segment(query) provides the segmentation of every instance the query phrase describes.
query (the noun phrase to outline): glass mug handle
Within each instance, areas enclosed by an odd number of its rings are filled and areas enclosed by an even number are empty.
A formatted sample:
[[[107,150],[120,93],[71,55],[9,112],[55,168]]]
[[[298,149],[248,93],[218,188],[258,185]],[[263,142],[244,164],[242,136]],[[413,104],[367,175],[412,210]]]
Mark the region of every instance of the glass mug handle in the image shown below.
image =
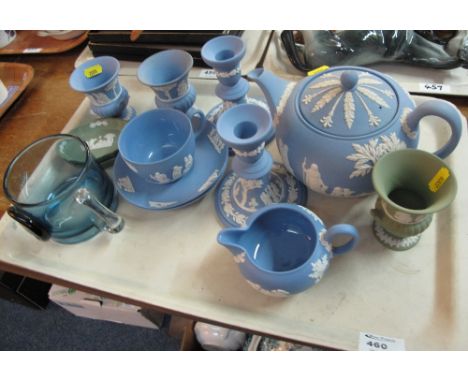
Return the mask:
[[[206,118],[204,113],[200,109],[193,107],[192,107],[186,111],[186,114],[190,120],[192,124],[193,127],[194,125],[194,120],[198,120],[198,124],[196,129],[194,126],[193,132],[194,130],[195,138],[197,138],[202,133],[206,125]]]
[[[85,188],[80,188],[74,193],[74,198],[77,203],[93,211],[94,214],[99,218],[103,225],[97,228],[110,233],[118,233],[124,228],[124,219],[109,209],[101,203]],[[21,224],[32,234],[37,238],[43,241],[47,241],[51,235],[47,228],[33,217],[24,211],[13,206],[10,206],[7,211],[8,215]]]
[[[75,192],[74,197],[75,201],[79,204],[84,206],[94,212],[96,216],[100,219],[103,224],[102,229],[103,230],[110,233],[119,233],[123,229],[124,225],[124,220],[122,217],[115,213],[105,206],[96,198],[85,188],[80,188]]]

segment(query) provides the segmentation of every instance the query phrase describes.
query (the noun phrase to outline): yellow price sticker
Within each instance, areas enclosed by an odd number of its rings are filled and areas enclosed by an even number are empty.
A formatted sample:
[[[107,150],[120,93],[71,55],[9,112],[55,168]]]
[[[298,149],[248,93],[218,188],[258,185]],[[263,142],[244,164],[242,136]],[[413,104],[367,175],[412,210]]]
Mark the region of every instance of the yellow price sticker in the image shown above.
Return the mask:
[[[307,76],[311,76],[326,70],[330,68],[328,67],[330,66],[324,65],[321,66],[308,72],[307,75]]]
[[[95,64],[97,65],[94,65],[85,69],[84,70],[84,74],[87,78],[91,78],[96,76],[102,73],[103,69],[101,65],[99,64]]]
[[[439,190],[449,177],[450,175],[449,169],[445,167],[441,167],[430,181],[428,185],[431,192],[436,192]]]

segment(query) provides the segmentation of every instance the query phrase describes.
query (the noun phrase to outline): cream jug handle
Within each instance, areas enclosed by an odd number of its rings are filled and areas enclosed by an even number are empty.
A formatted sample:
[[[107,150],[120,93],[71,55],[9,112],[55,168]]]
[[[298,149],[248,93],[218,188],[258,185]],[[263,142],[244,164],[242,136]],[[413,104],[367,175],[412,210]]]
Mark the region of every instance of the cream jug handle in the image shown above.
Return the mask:
[[[417,134],[419,127],[419,123],[421,119],[427,116],[437,116],[447,121],[450,126],[451,131],[451,135],[447,143],[433,154],[439,157],[444,158],[451,154],[460,141],[462,129],[462,116],[458,109],[451,103],[444,100],[436,99],[427,101],[421,104],[407,116],[406,122],[410,132]]]
[[[351,240],[342,245],[338,246],[332,246],[333,255],[337,255],[342,254],[351,250],[356,246],[359,241],[360,236],[357,230],[354,226],[347,224],[338,224],[329,228],[325,234],[323,238],[331,244],[335,238],[342,235],[351,237]]]

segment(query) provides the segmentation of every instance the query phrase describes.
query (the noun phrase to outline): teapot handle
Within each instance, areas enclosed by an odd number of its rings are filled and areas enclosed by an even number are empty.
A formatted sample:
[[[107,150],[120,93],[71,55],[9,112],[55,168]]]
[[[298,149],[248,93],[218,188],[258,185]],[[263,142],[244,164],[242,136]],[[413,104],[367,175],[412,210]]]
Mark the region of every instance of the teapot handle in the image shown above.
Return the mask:
[[[359,241],[360,236],[357,230],[354,226],[347,224],[338,224],[329,228],[326,232],[324,236],[325,240],[331,243],[336,236],[343,235],[350,236],[351,240],[344,244],[339,246],[332,246],[332,251],[334,255],[342,254],[351,250],[356,246]]]
[[[444,100],[436,99],[427,101],[421,104],[407,116],[406,121],[411,133],[417,134],[419,127],[419,123],[421,119],[427,116],[436,116],[443,119],[449,123],[451,130],[451,135],[447,143],[433,154],[439,157],[444,158],[451,154],[460,141],[462,129],[462,119],[461,114],[457,108],[451,103]]]

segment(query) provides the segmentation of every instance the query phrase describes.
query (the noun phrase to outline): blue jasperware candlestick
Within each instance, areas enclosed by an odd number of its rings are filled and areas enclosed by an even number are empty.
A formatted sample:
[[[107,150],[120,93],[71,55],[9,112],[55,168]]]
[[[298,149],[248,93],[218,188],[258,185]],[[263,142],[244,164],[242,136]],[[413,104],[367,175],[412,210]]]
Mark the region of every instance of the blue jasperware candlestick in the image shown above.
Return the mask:
[[[280,163],[274,163],[270,154],[265,148],[265,142],[273,129],[271,117],[268,111],[257,105],[245,103],[233,106],[219,117],[217,124],[217,131],[222,140],[233,149],[235,156],[232,161],[232,171],[228,173],[217,188],[215,204],[218,216],[224,224],[232,226],[244,226],[249,216],[264,206],[274,203],[284,203],[305,204],[307,200],[307,192],[305,186],[298,182]]]

